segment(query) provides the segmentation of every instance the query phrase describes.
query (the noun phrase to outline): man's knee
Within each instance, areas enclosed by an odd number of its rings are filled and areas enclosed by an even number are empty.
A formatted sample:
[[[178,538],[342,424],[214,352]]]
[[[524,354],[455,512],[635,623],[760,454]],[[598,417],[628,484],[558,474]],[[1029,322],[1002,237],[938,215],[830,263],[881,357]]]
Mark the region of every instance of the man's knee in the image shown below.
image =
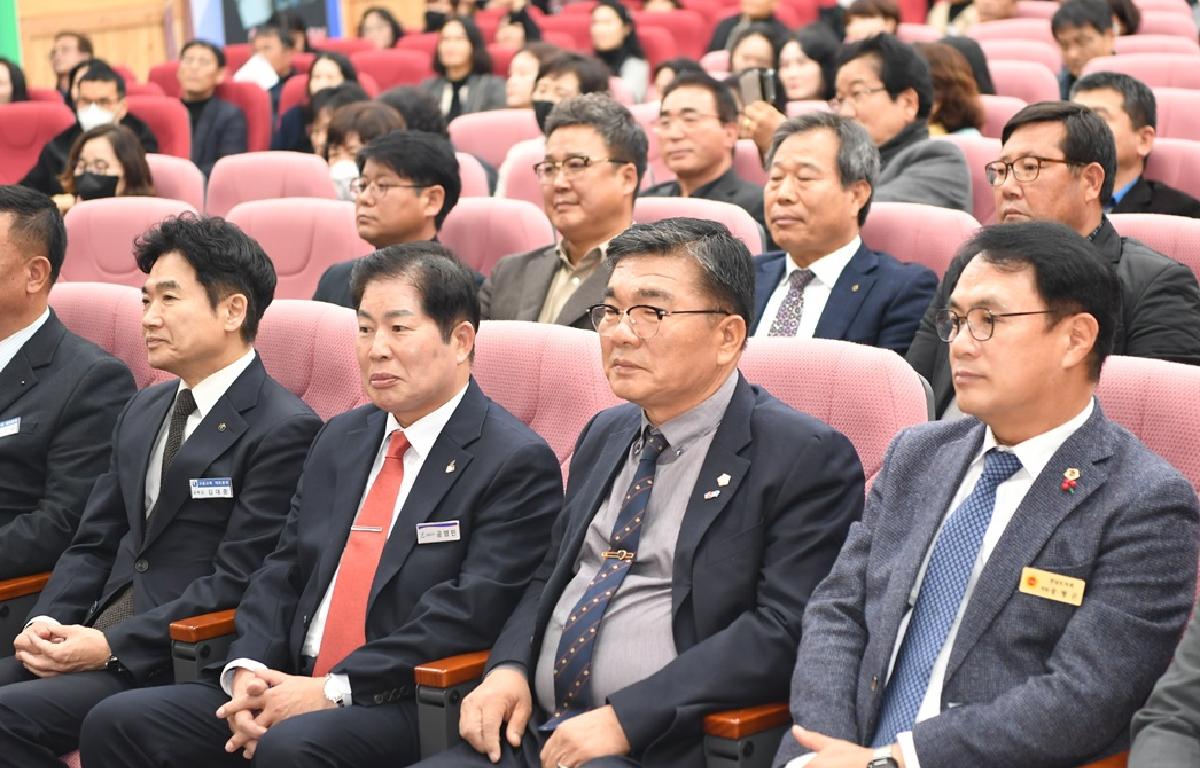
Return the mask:
[[[109,739],[118,738],[125,740],[136,737],[139,724],[145,723],[145,708],[138,703],[138,695],[140,691],[134,690],[108,697],[96,705],[83,720],[80,736],[80,750],[85,752],[100,745]]]
[[[280,722],[271,726],[259,741],[254,754],[256,768],[298,768],[311,765],[324,754],[322,738],[311,730],[303,727],[303,715]]]

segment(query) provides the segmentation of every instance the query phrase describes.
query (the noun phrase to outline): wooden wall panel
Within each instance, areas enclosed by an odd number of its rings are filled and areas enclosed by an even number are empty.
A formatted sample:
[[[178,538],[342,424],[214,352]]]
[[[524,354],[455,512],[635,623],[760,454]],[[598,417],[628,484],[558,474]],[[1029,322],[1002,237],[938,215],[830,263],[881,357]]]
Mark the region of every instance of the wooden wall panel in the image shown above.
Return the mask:
[[[418,31],[422,29],[424,20],[425,0],[342,0],[343,18],[343,26],[346,36],[353,36],[362,13],[368,8],[374,6],[383,6],[389,8],[408,31]]]

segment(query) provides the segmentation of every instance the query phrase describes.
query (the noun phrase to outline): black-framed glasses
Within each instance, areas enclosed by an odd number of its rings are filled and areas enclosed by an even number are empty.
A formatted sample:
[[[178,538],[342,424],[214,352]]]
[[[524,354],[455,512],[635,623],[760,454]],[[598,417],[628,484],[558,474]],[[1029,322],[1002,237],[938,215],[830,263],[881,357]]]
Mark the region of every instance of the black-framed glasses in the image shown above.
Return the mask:
[[[1017,182],[1023,183],[1035,181],[1043,166],[1049,164],[1078,165],[1078,163],[1064,159],[1048,158],[1033,156],[1027,156],[1011,161],[999,160],[987,163],[984,167],[987,179],[991,186],[1001,186],[1005,181],[1010,172]]]
[[[704,315],[711,314],[729,316],[732,312],[722,309],[670,310],[650,305],[635,305],[623,310],[610,304],[602,303],[589,307],[589,313],[594,329],[599,332],[605,332],[614,328],[621,319],[625,318],[632,332],[641,340],[649,340],[655,336],[663,318],[675,315]]]
[[[352,180],[349,185],[349,192],[356,198],[370,190],[374,196],[383,199],[391,189],[396,188],[422,189],[428,186],[419,184],[394,182],[385,182],[369,180],[364,177],[359,177]]]
[[[973,339],[980,342],[988,341],[993,335],[996,319],[1001,318],[1053,314],[1054,310],[997,313],[985,308],[974,308],[967,311],[965,315],[961,315],[951,309],[941,309],[936,312],[934,318],[935,329],[938,336],[943,342],[951,342],[956,338],[964,322],[965,322]]]
[[[565,177],[570,180],[576,178],[590,167],[599,163],[609,163],[619,165],[627,164],[631,161],[608,158],[600,158],[596,159],[583,155],[572,155],[561,161],[544,160],[533,165],[533,170],[540,181],[544,183],[551,181],[561,169]]]

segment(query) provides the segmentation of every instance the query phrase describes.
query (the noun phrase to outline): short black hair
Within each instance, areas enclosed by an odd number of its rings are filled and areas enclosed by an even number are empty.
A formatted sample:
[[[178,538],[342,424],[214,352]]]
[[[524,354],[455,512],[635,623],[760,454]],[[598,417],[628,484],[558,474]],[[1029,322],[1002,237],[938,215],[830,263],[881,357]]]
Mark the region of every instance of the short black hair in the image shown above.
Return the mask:
[[[609,265],[615,267],[622,259],[643,256],[689,256],[696,261],[701,277],[701,286],[716,302],[718,307],[744,318],[748,330],[753,325],[755,282],[753,260],[746,245],[732,235],[724,225],[710,220],[685,217],[674,217],[647,224],[634,224],[609,242],[606,254]]]
[[[610,160],[634,164],[639,188],[645,174],[648,160],[648,139],[644,130],[628,109],[605,94],[591,93],[569,98],[556,104],[546,120],[544,132],[548,139],[557,129],[576,126],[590,127],[603,139],[610,156]]]
[[[866,56],[876,57],[879,62],[879,78],[893,102],[904,90],[913,89],[918,97],[917,119],[927,119],[933,104],[933,90],[932,79],[927,62],[911,45],[902,42],[890,34],[882,33],[847,44],[843,47],[838,60],[838,69],[856,59]]]
[[[981,94],[996,95],[996,90],[988,66],[986,57],[979,43],[969,37],[957,35],[948,35],[937,41],[957,49],[966,59],[971,68],[978,89]]]
[[[51,269],[50,284],[54,283],[60,274],[64,260],[67,243],[67,235],[62,217],[51,198],[35,190],[19,185],[0,185],[0,215],[7,214],[11,215],[7,233],[9,238],[18,242],[20,252],[42,252],[49,262]]]
[[[481,319],[481,311],[473,271],[466,267],[448,248],[434,241],[415,241],[386,247],[357,260],[352,270],[350,282],[353,306],[359,308],[366,288],[373,280],[402,279],[408,281],[421,296],[421,311],[436,323],[444,342],[448,343],[456,326],[465,321],[477,330]]]
[[[1087,106],[1064,101],[1045,101],[1026,106],[1016,113],[1005,125],[1002,132],[1002,144],[1007,142],[1016,130],[1027,125],[1051,122],[1063,123],[1065,129],[1062,150],[1065,158],[1069,163],[1080,166],[1097,163],[1103,168],[1104,176],[1100,197],[1101,205],[1107,204],[1111,197],[1116,169],[1116,157],[1115,142],[1111,131],[1106,123]]]
[[[404,29],[391,10],[383,6],[373,6],[364,10],[359,22],[356,33],[359,38],[363,37],[364,24],[368,16],[373,15],[377,16],[389,26],[392,36],[393,41],[392,48],[398,40],[404,36]]]
[[[64,30],[56,33],[52,39],[56,41],[65,37],[71,37],[76,39],[78,51],[89,56],[94,55],[94,46],[89,36],[83,33],[68,30]]]
[[[0,57],[0,67],[5,68],[8,72],[11,88],[10,103],[29,101],[27,85],[25,76],[23,71],[19,65],[9,59],[4,57]]]
[[[1066,0],[1054,14],[1051,20],[1051,27],[1052,33],[1055,37],[1066,28],[1072,28],[1090,26],[1098,32],[1103,33],[1112,29],[1113,19],[1113,12],[1105,0]]]
[[[1156,101],[1153,91],[1145,83],[1127,74],[1111,72],[1096,72],[1080,77],[1072,87],[1070,95],[1072,99],[1081,92],[1109,89],[1122,95],[1122,109],[1127,114],[1134,130],[1147,126],[1156,128]]]
[[[93,59],[81,64],[85,69],[78,80],[79,85],[85,82],[109,82],[116,84],[118,98],[124,99],[126,95],[126,85],[123,77],[104,61],[97,59]]]
[[[294,49],[294,42],[289,32],[278,26],[270,24],[265,24],[256,28],[254,32],[254,38],[265,35],[276,37],[285,49]]]
[[[1093,381],[1098,380],[1104,360],[1112,353],[1122,300],[1120,281],[1112,265],[1098,254],[1092,244],[1065,225],[1050,221],[1031,221],[985,226],[960,248],[957,257],[965,263],[977,256],[985,262],[1005,271],[1016,271],[1027,268],[1033,269],[1037,292],[1052,314],[1047,316],[1048,327],[1075,313],[1086,312],[1098,321],[1098,334],[1090,357],[1089,374]]]
[[[185,43],[180,51],[179,56],[181,58],[191,49],[196,47],[203,48],[213,53],[219,68],[225,68],[227,63],[226,57],[224,51],[218,46],[211,42],[201,39],[192,39]]]
[[[273,299],[276,285],[276,273],[272,262],[259,244],[235,225],[219,217],[201,216],[187,212],[169,217],[137,237],[134,244],[134,253],[139,269],[148,275],[159,258],[170,253],[178,253],[191,265],[214,310],[221,299],[235,293],[242,293],[247,299],[246,318],[241,328],[241,336],[246,343],[254,342],[260,320]]]
[[[311,111],[314,116],[322,110],[327,108],[332,111],[349,104],[370,100],[369,96],[359,82],[349,81],[319,91],[312,96]]]
[[[705,72],[703,68],[696,60],[684,57],[679,57],[661,61],[654,67],[651,80],[656,80],[659,74],[664,70],[671,70],[676,77],[683,72]]]
[[[307,52],[312,52],[308,37],[308,24],[301,14],[295,11],[283,10],[276,10],[266,19],[265,24],[285,30],[290,38],[292,33],[299,32],[303,35],[303,44],[302,51]]]
[[[724,124],[737,124],[739,113],[737,103],[729,86],[725,83],[717,80],[707,73],[702,71],[685,71],[678,74],[675,78],[663,91],[660,98],[664,102],[668,95],[677,89],[685,87],[701,88],[711,93],[715,102],[717,117]]]
[[[439,104],[433,96],[416,86],[400,86],[389,89],[378,96],[378,100],[392,107],[401,113],[408,130],[420,131],[437,135],[449,139],[448,125]]]
[[[815,22],[797,30],[782,40],[778,50],[782,53],[787,44],[794,41],[799,45],[805,56],[818,64],[822,75],[822,90],[819,98],[827,100],[834,97],[838,55],[840,43],[826,24]]]
[[[475,22],[468,16],[453,16],[447,19],[439,31],[439,42],[447,24],[456,23],[461,25],[472,49],[471,66],[470,74],[479,75],[491,74],[492,68],[492,60],[481,32]],[[437,75],[446,77],[447,73],[441,59],[437,49],[435,49],[432,65]]]
[[[1121,34],[1126,35],[1136,34],[1140,26],[1141,12],[1137,5],[1131,0],[1108,0],[1111,11],[1122,27]]]
[[[546,77],[559,77],[568,73],[574,74],[578,81],[580,95],[587,93],[608,93],[610,82],[610,72],[605,64],[597,58],[572,51],[562,51],[549,57],[541,63],[535,82]]]
[[[404,130],[387,133],[369,142],[359,152],[357,159],[360,174],[368,160],[372,160],[389,168],[398,175],[416,184],[426,186],[440,185],[445,193],[443,206],[435,218],[435,226],[440,229],[446,217],[458,202],[461,192],[461,183],[459,165],[454,149],[449,140],[441,136],[416,130]]]

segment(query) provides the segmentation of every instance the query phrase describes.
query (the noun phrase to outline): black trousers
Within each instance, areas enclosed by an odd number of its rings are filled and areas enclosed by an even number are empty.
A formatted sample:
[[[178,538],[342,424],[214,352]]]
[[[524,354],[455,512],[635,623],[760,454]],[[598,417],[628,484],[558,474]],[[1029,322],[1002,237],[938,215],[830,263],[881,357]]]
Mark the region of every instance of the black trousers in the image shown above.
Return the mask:
[[[497,764],[492,764],[486,754],[477,753],[466,741],[418,763],[416,768],[540,768],[540,750],[549,736],[538,731],[537,724],[543,721],[539,709],[525,730],[520,748],[514,749],[504,737],[503,725],[501,731],[501,757]],[[574,768],[640,768],[641,764],[631,758],[618,756],[594,759]]]
[[[0,765],[28,768],[63,768],[58,756],[73,752],[78,746],[81,725],[90,711],[100,702],[113,695],[128,690],[132,684],[121,676],[105,671],[80,672],[38,679],[13,657],[0,658]]]
[[[271,727],[258,744],[252,764],[238,754],[223,750],[230,733],[226,720],[215,717],[215,710],[230,699],[215,682],[205,681],[135,690],[109,698],[93,710],[85,722],[80,739],[81,761],[87,768],[207,768],[256,766],[260,768],[399,768],[415,762],[420,754],[415,702],[368,707],[358,706],[318,711],[290,718]]]

